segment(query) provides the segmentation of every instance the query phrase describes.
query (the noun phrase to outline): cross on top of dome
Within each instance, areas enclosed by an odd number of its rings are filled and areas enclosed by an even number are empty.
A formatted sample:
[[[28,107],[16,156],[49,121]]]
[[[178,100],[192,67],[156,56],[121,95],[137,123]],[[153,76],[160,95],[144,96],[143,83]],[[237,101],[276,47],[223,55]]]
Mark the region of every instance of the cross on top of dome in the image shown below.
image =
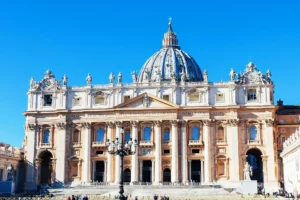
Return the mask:
[[[162,41],[163,48],[166,47],[172,47],[181,49],[180,48],[178,45],[178,42],[176,34],[173,32],[172,25],[172,19],[173,18],[169,17],[169,20],[168,27],[169,25],[168,32],[167,31],[164,35],[163,43]]]

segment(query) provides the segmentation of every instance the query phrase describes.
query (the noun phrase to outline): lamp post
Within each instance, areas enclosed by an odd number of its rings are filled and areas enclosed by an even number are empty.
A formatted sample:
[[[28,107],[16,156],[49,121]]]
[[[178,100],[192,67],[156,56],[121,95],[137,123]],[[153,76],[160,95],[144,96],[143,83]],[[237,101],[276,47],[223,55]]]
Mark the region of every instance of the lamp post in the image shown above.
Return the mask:
[[[118,155],[120,160],[120,172],[119,176],[120,180],[119,185],[119,195],[114,199],[119,200],[127,200],[127,197],[123,195],[124,191],[123,180],[123,162],[124,156],[130,155],[134,155],[136,152],[136,148],[138,145],[137,140],[132,141],[132,138],[128,139],[130,140],[126,142],[123,142],[123,137],[124,131],[123,126],[120,132],[120,138],[116,138],[116,140],[111,142],[110,143],[109,139],[107,140],[106,145],[108,153],[114,155]]]

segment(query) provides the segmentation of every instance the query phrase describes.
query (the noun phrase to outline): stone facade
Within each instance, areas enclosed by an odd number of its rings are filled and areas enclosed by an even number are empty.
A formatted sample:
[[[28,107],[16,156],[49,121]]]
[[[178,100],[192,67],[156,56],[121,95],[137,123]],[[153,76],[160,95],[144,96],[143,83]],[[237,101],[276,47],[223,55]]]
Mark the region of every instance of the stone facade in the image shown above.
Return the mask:
[[[16,178],[16,173],[18,165],[18,162],[20,158],[20,151],[18,148],[14,147],[11,146],[11,145],[0,142],[0,181],[6,181],[7,179],[7,168],[11,165],[13,166],[15,171],[14,178]]]
[[[208,71],[201,71],[194,59],[180,49],[170,21],[168,31],[164,36],[162,49],[147,60],[139,75],[132,71],[133,82],[129,84],[122,84],[122,74],[118,73],[117,82],[113,73],[109,74],[109,85],[92,85],[92,76],[88,73],[85,86],[68,86],[68,79],[65,75],[61,81],[57,80],[50,70],[46,71],[44,78],[40,81],[30,80],[30,88],[28,92],[28,109],[24,114],[26,118],[25,153],[27,163],[25,189],[35,189],[37,185],[48,184],[58,185],[82,183],[88,184],[93,181],[106,182],[112,184],[119,182],[119,160],[106,152],[106,139],[115,140],[124,129],[124,138],[137,139],[139,144],[137,154],[124,158],[124,181],[133,184],[137,182],[148,182],[154,184],[162,184],[166,182],[181,182],[185,184],[191,181],[201,182],[206,185],[216,181],[220,184],[235,187],[243,177],[243,167],[247,159],[254,169],[253,178],[264,185],[267,191],[277,188],[279,179],[278,173],[277,144],[277,132],[275,123],[277,106],[273,102],[273,84],[270,71],[263,75],[251,61],[245,68],[243,73],[237,74],[233,69],[229,70],[229,82],[208,82]]]

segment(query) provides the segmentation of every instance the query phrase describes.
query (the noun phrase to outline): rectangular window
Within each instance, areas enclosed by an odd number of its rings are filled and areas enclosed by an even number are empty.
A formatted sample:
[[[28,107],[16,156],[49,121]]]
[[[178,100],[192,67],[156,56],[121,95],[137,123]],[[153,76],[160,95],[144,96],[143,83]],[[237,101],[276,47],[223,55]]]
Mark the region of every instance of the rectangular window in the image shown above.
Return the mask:
[[[76,97],[74,98],[73,99],[73,106],[79,106],[81,103],[81,98],[77,97]]]
[[[257,99],[256,93],[256,89],[249,89],[247,93],[247,100],[250,101],[256,101]]]
[[[128,102],[130,100],[130,96],[124,96],[124,102]]]
[[[103,154],[103,151],[96,151],[96,154],[99,155]]]
[[[164,149],[164,154],[170,154],[170,149]]]
[[[52,106],[52,95],[44,95],[44,106]]]
[[[221,103],[225,101],[224,94],[222,93],[217,93],[216,96],[216,103]]]
[[[95,97],[95,104],[104,104],[104,100],[105,101],[104,97]]]
[[[127,143],[130,139],[130,132],[129,131],[125,133],[125,140]]]
[[[197,93],[193,93],[195,94],[190,94],[189,97],[189,101],[192,102],[199,102],[199,94]]]
[[[192,153],[195,154],[195,153],[199,153],[201,151],[198,149],[192,149]]]
[[[169,142],[170,140],[170,132],[164,132],[164,142]]]
[[[163,95],[163,99],[167,101],[170,101],[169,95]]]

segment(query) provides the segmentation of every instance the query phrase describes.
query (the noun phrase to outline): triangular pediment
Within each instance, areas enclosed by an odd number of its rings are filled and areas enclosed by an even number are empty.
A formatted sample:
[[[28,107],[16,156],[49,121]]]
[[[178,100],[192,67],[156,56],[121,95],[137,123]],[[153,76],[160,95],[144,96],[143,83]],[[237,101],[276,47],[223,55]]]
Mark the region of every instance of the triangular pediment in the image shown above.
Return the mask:
[[[142,109],[153,108],[179,108],[179,106],[170,102],[147,93],[145,93],[138,95],[138,96],[128,100],[129,101],[120,104],[114,107],[115,108],[126,108],[139,109],[144,108]]]

